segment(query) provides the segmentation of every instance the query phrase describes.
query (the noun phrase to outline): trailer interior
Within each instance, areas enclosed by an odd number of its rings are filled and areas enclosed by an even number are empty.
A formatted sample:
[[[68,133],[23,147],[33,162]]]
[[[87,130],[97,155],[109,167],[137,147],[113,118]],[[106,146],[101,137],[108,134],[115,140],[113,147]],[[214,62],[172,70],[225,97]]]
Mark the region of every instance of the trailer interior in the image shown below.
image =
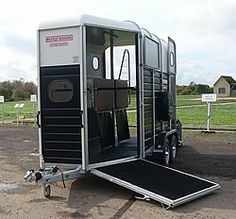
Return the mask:
[[[89,155],[89,163],[95,163],[130,157],[137,157],[138,148],[137,145],[137,117],[135,116],[137,112],[136,75],[136,37],[135,33],[91,27],[86,28],[86,37],[87,41],[86,46],[87,89],[88,93],[87,103],[88,107],[88,133]]]

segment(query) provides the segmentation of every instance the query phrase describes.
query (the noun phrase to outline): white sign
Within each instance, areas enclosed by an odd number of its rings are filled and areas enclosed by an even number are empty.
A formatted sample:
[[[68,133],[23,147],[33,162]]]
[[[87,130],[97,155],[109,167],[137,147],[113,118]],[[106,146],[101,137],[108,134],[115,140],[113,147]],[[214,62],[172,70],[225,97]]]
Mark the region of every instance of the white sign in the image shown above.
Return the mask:
[[[0,96],[0,103],[4,103],[4,96]]]
[[[63,28],[47,30],[41,30],[40,33],[40,65],[43,66],[58,65],[79,64],[79,29],[78,27],[74,27],[72,28]]]
[[[14,108],[23,108],[25,104],[15,104]]]
[[[202,102],[216,102],[216,94],[202,94]]]
[[[33,95],[35,94],[31,95],[30,94],[30,98],[31,102],[37,102],[37,95]]]

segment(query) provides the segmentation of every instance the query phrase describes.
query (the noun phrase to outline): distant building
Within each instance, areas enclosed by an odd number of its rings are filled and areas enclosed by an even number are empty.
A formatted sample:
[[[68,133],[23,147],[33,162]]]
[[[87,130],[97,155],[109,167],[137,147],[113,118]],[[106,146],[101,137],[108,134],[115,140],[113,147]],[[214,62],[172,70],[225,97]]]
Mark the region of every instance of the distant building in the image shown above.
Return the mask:
[[[213,88],[215,94],[217,94],[217,96],[227,96],[236,95],[236,81],[230,76],[220,76],[220,78],[214,83]]]

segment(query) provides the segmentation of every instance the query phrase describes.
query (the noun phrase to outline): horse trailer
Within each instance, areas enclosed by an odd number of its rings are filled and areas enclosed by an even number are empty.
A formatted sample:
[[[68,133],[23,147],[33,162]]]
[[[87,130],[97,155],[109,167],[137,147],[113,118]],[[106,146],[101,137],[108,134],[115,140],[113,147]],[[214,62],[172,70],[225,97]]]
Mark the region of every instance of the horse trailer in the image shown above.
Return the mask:
[[[38,35],[38,76],[39,112],[38,117],[40,153],[40,171],[31,170],[26,173],[25,180],[32,181],[42,181],[46,198],[50,196],[50,183],[78,178],[80,174],[90,173],[131,190],[141,195],[142,199],[153,199],[170,208],[207,194],[219,188],[218,184],[168,167],[169,162],[174,162],[178,149],[182,145],[181,124],[176,118],[176,44],[170,37],[167,42],[131,21],[120,22],[87,15],[75,19],[43,23],[39,26]]]

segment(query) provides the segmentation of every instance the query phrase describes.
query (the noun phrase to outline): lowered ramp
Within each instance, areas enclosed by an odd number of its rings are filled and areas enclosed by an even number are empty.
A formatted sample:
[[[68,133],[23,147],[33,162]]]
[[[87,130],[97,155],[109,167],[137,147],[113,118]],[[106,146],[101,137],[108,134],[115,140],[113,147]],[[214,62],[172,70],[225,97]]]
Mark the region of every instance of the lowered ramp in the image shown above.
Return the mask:
[[[155,200],[167,206],[172,208],[179,205],[200,197],[210,193],[221,187],[213,182],[182,172],[145,160],[139,159],[122,163],[106,166],[91,169],[91,173],[95,175],[108,180],[133,191],[142,195],[145,197]]]

